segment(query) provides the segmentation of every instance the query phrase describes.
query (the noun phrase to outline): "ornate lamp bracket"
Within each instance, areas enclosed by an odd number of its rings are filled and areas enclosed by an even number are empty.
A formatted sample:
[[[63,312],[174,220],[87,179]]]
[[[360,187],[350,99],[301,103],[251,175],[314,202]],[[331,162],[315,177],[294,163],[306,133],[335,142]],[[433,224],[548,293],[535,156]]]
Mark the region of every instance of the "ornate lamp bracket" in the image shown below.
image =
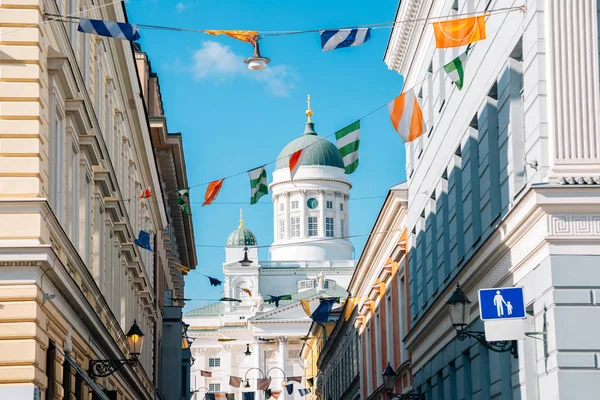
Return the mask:
[[[98,377],[106,377],[111,375],[117,371],[121,367],[126,364],[134,365],[138,361],[135,359],[123,359],[119,360],[90,360],[88,373],[91,378],[94,379]]]

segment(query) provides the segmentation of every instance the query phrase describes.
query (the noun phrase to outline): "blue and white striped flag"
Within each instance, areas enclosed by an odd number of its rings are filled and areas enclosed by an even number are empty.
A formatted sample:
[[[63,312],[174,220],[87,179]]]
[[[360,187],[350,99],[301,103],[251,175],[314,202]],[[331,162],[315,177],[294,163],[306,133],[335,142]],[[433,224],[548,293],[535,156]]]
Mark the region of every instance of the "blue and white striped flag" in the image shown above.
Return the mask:
[[[115,38],[134,41],[140,38],[140,34],[136,25],[118,22],[89,19],[80,18],[78,30],[80,32]]]
[[[303,397],[310,393],[311,393],[311,388],[301,388],[303,389],[298,389],[299,394]]]
[[[342,48],[360,45],[371,39],[371,28],[357,28],[353,29],[325,30],[320,32],[322,48],[323,52]]]

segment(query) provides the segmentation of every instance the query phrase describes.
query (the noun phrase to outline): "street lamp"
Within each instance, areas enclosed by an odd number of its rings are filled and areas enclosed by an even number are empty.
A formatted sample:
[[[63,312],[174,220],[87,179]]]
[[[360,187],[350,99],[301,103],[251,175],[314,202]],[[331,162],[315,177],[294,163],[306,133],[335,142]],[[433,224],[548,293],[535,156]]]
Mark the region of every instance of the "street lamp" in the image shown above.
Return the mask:
[[[270,371],[274,369],[276,369],[280,370],[283,374],[283,380],[281,381],[281,385],[282,387],[286,387],[288,384],[288,382],[285,371],[282,369],[278,367],[273,367],[268,370],[266,375],[271,379],[271,378],[269,375]]]
[[[250,388],[250,384],[248,376],[247,376],[250,371],[254,370],[258,370],[261,374],[261,375],[264,379],[265,375],[264,373],[260,368],[256,367],[253,367],[246,371],[244,378],[245,381],[244,388]]]
[[[105,377],[111,375],[115,372],[122,366],[126,364],[134,365],[138,360],[139,355],[140,355],[144,340],[144,335],[138,325],[136,320],[134,320],[133,324],[126,335],[127,347],[130,355],[130,359],[106,360],[90,360],[88,374],[93,379],[97,377]]]
[[[245,267],[249,266],[254,262],[248,259],[248,248],[246,247],[244,247],[244,259],[240,261],[239,261],[241,265]]]
[[[249,348],[249,344],[247,344],[247,347],[245,353],[244,351],[244,355],[248,357],[252,355],[252,354]]]
[[[462,341],[469,337],[473,338],[490,350],[496,352],[506,352],[510,351],[514,358],[518,358],[516,341],[494,341],[488,342],[485,338],[485,332],[467,330],[469,311],[471,302],[463,291],[458,282],[456,288],[447,302],[450,314],[451,322],[457,333],[457,340]]]
[[[395,387],[396,379],[396,373],[391,366],[390,362],[388,362],[387,366],[382,374],[385,389],[388,394],[388,399],[390,400],[394,399],[403,400],[425,400],[425,394],[411,393],[397,394],[393,393]]]
[[[271,61],[269,58],[264,57],[260,54],[259,41],[258,35],[255,37],[254,52],[253,56],[244,60],[250,70],[263,70],[267,68],[267,64]]]

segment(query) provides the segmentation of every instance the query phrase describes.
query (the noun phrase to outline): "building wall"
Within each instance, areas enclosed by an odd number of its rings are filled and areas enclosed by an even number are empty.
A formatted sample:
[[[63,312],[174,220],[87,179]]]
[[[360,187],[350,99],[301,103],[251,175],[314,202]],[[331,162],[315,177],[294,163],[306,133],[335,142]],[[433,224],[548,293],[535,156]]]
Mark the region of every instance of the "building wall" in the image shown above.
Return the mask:
[[[587,336],[587,320],[594,317],[593,299],[574,298],[591,292],[595,275],[586,268],[597,256],[594,219],[598,207],[600,175],[595,111],[590,116],[579,111],[587,107],[596,110],[600,95],[598,73],[597,1],[589,0],[567,10],[563,1],[526,1],[527,10],[492,15],[486,19],[488,38],[471,48],[465,70],[465,86],[459,92],[440,68],[459,54],[457,49],[435,49],[431,25],[395,27],[385,59],[389,66],[406,76],[406,88],[415,86],[424,114],[427,133],[407,146],[407,169],[410,198],[407,218],[409,251],[410,328],[404,339],[411,356],[415,388],[431,399],[541,398],[546,399],[585,397],[596,391],[597,371],[590,370],[589,356],[600,347],[600,342]],[[502,353],[495,353],[471,339],[458,343],[448,317],[447,301],[458,281],[473,302],[469,320],[478,321],[477,289],[521,285],[525,291],[528,316],[525,329],[529,332],[547,332],[547,337],[528,338],[518,342],[519,360]],[[400,2],[397,20],[497,9],[515,5],[509,1],[409,1]],[[566,258],[572,261],[568,280],[574,287],[568,290],[564,275]],[[567,43],[587,43],[570,51]],[[570,65],[560,62],[565,56],[574,59]],[[482,326],[474,321],[469,329],[482,330]],[[586,82],[586,89],[577,89],[578,82]]]
[[[88,0],[68,0],[53,2],[37,0],[3,0],[0,4],[0,172],[0,391],[0,398],[9,398],[14,391],[34,392],[39,390],[45,399],[82,398],[90,391],[80,379],[92,359],[122,359],[128,356],[124,335],[136,319],[145,336],[145,344],[136,367],[126,366],[110,377],[97,379],[100,388],[116,391],[120,399],[154,398],[157,381],[157,333],[162,319],[155,302],[160,282],[155,281],[157,260],[166,261],[162,231],[167,224],[158,172],[153,154],[148,125],[130,42],[87,35],[76,31],[76,24],[42,20],[43,13],[74,14],[99,19],[124,21],[126,17],[122,3],[100,7]],[[132,243],[141,229],[152,232],[154,253],[140,249]],[[156,188],[151,199],[139,200],[140,192],[147,187]],[[68,366],[67,357],[73,359],[80,370]]]

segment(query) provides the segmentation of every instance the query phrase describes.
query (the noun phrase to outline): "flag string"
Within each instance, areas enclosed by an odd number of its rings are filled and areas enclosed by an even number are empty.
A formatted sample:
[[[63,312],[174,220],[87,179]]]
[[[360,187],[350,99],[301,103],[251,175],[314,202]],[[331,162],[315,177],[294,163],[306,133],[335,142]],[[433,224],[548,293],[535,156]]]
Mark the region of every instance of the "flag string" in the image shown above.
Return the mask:
[[[391,21],[367,24],[338,27],[300,30],[278,31],[259,31],[259,37],[269,37],[293,35],[309,33],[315,33],[327,30],[355,29],[366,28],[389,29],[401,24],[417,22],[425,22],[452,18],[456,18],[487,14],[498,14],[507,13],[515,11],[525,11],[526,5],[520,5],[518,6],[513,6],[484,11],[476,11],[456,14],[451,16],[446,15],[396,21]],[[152,30],[158,30],[197,33],[204,33],[213,29],[197,29],[146,24],[135,24],[137,27]],[[49,13],[45,13],[44,16],[47,21],[54,21],[72,23],[77,23],[82,17],[77,16],[78,13],[67,15]]]
[[[277,246],[294,246],[300,244],[304,244],[337,240],[343,239],[347,239],[381,234],[401,231],[405,228],[399,228],[390,230],[374,232],[359,234],[350,235],[339,237],[335,237],[319,238],[311,240],[299,241],[287,244],[280,244]],[[195,247],[210,248],[223,248],[223,245],[216,245],[196,244]],[[254,248],[267,248],[272,245],[261,245],[259,246],[251,246]]]

